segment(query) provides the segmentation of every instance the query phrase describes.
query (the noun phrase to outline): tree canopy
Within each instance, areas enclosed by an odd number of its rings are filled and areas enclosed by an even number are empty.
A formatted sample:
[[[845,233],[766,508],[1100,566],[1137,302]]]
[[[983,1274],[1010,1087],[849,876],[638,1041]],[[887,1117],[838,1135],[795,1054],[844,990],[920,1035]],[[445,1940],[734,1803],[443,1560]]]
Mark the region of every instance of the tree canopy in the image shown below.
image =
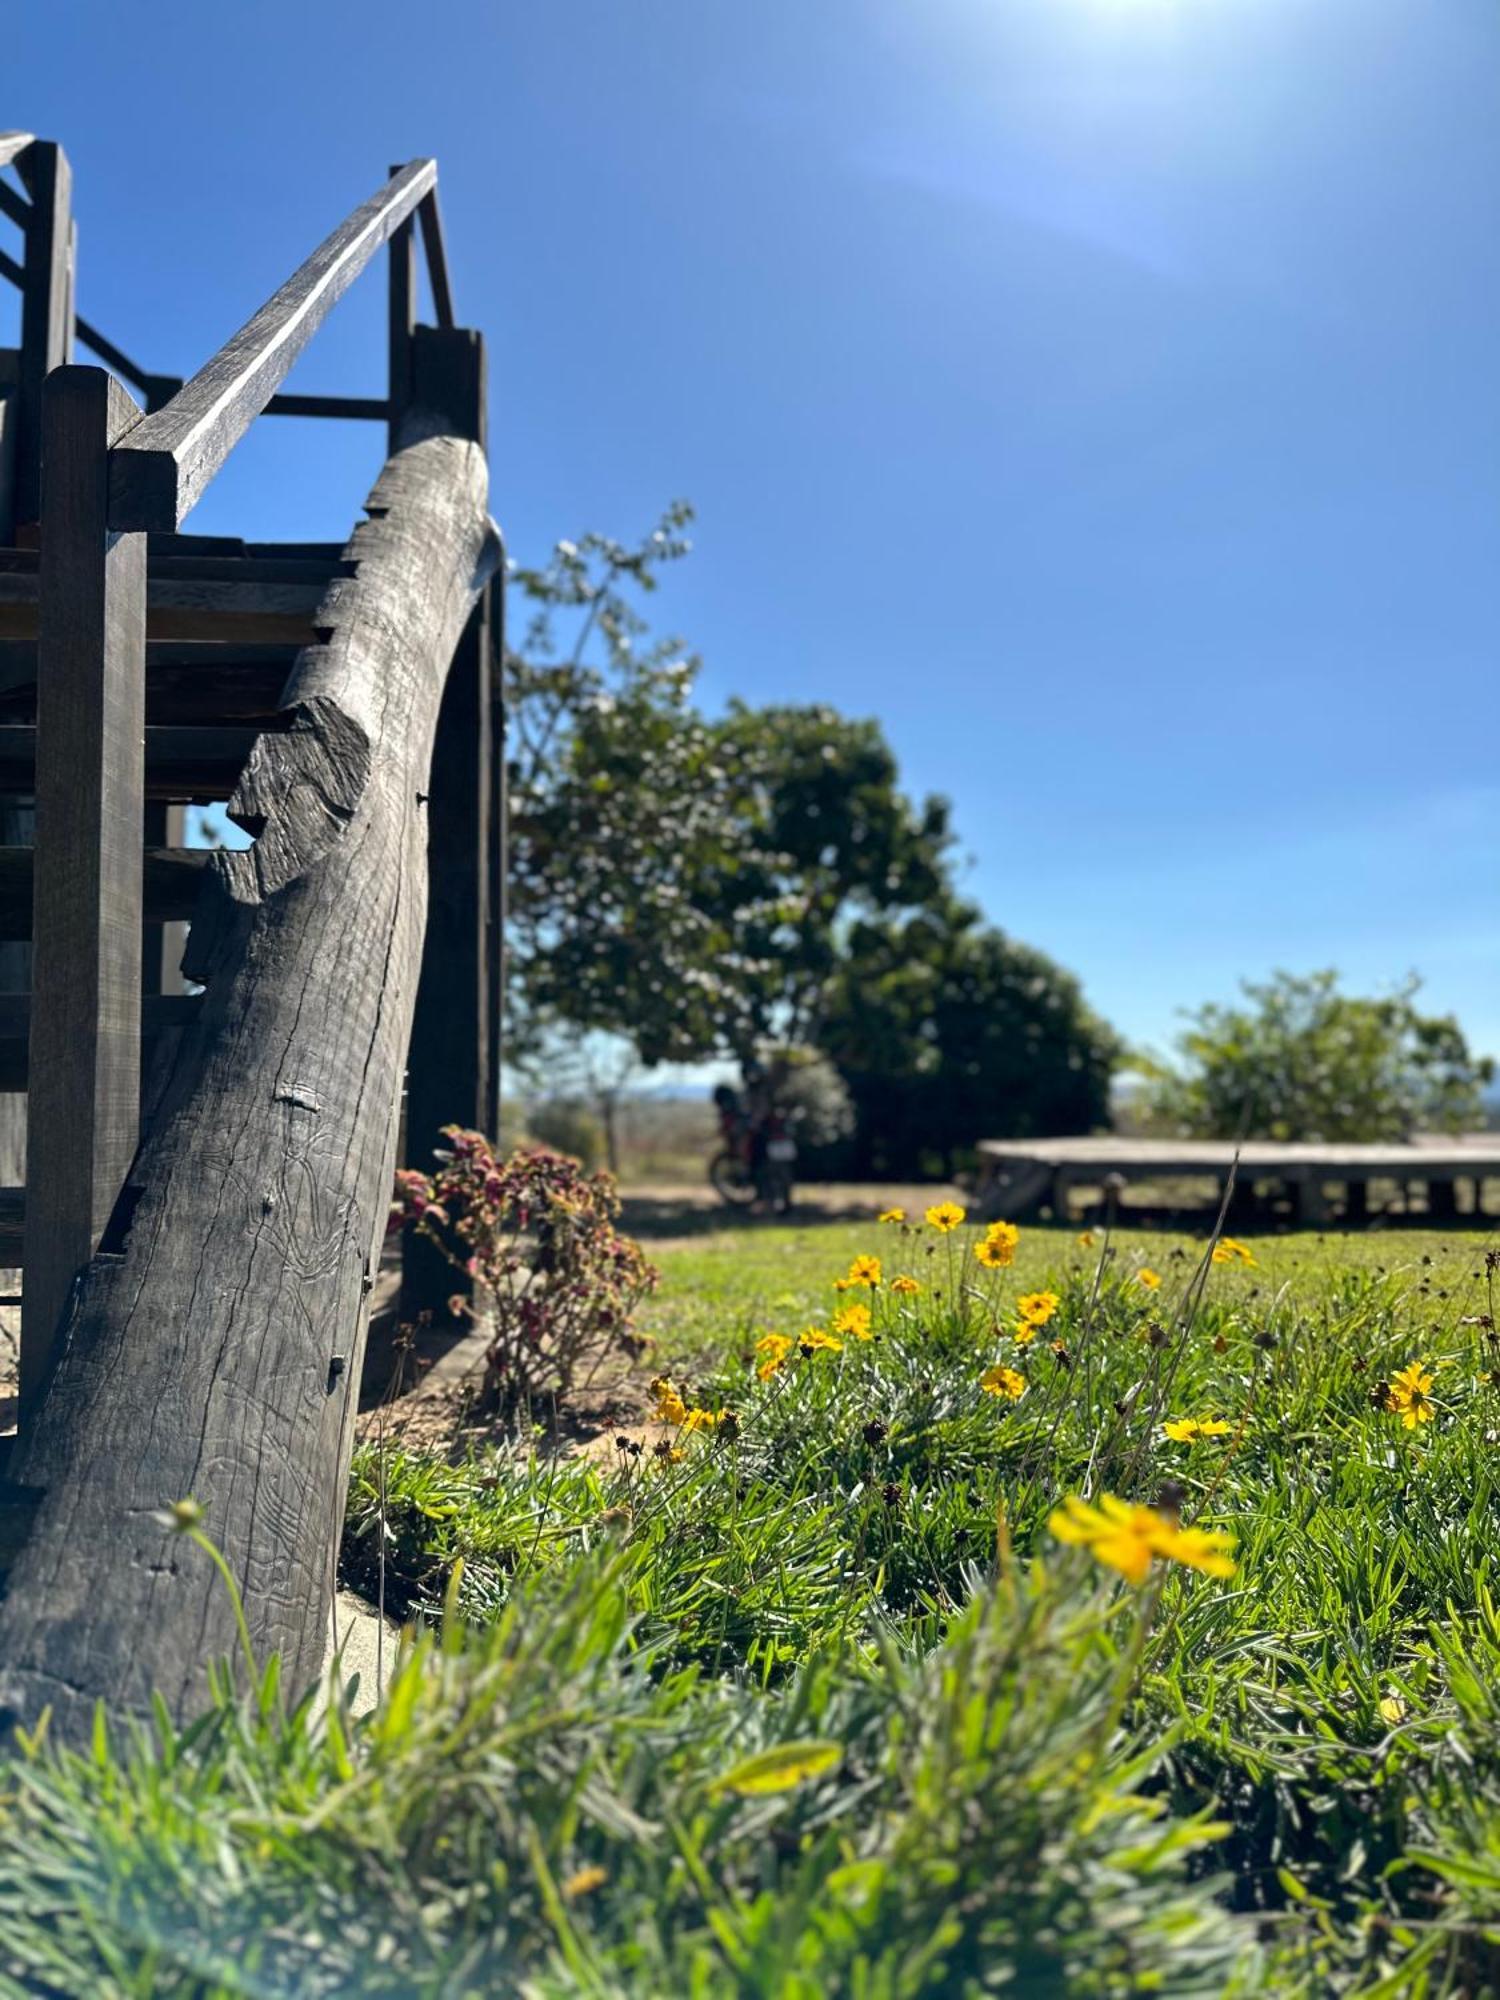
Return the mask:
[[[1154,1121],[1191,1135],[1334,1143],[1402,1141],[1419,1129],[1456,1132],[1483,1123],[1482,1090],[1495,1073],[1491,1060],[1473,1056],[1455,1017],[1423,1015],[1414,1003],[1421,984],[1414,976],[1390,996],[1367,998],[1343,993],[1334,969],[1299,976],[1280,970],[1264,983],[1243,982],[1244,1006],[1201,1006],[1178,1042],[1176,1064],[1154,1064],[1146,1108]]]
[[[523,1062],[583,1031],[624,1037],[644,1064],[748,1056],[769,1044],[817,1046],[836,1062],[857,1102],[859,1170],[905,1172],[948,1163],[983,1132],[1080,1131],[1103,1122],[1117,1040],[1084,1004],[1075,980],[1039,953],[987,928],[953,890],[947,802],[907,798],[881,725],[819,704],[757,707],[738,700],[711,718],[694,703],[697,661],[675,641],[652,642],[638,603],[663,566],[686,553],[690,510],[677,506],[634,547],[594,535],[559,544],[547,566],[513,573],[535,615],[506,662],[510,797],[510,1057]],[[557,634],[570,617],[575,628],[566,647]]]

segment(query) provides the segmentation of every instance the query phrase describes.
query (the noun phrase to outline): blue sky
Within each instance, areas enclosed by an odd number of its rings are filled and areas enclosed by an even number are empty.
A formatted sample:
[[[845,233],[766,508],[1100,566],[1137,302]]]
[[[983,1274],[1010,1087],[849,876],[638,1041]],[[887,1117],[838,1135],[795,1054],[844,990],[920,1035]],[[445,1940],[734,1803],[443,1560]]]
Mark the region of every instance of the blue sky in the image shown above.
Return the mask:
[[[1125,1033],[1161,1044],[1180,1005],[1229,996],[1239,975],[1333,963],[1366,988],[1417,969],[1483,1048],[1500,1052],[1500,781],[1492,745],[1500,601],[1500,13],[1490,0],[722,0],[257,4],[19,0],[1,120],[64,139],[78,175],[81,308],[151,366],[196,367],[397,158],[438,155],[459,315],[491,341],[494,509],[523,557],[590,525],[630,537],[673,495],[697,504],[696,549],[656,605],[705,658],[705,697],[826,701],[883,719],[911,789],[953,798],[967,889],[1000,925],[1062,958]],[[189,525],[279,536],[343,534],[379,455],[363,429],[264,422]],[[378,392],[383,382],[383,287],[367,278],[323,331],[292,386]]]

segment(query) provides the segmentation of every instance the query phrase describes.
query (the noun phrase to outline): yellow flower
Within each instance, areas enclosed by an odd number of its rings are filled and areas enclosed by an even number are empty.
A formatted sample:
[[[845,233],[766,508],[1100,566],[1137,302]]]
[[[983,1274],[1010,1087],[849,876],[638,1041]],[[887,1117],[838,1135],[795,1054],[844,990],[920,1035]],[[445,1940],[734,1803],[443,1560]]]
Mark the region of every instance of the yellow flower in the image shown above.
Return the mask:
[[[1039,1329],[1036,1323],[1023,1319],[1015,1326],[1012,1336],[1017,1345],[1025,1346],[1034,1339]]]
[[[1050,1291],[1042,1291],[1021,1296],[1017,1301],[1017,1309],[1022,1319],[1037,1327],[1045,1325],[1054,1315],[1059,1303],[1058,1295]]]
[[[1079,1246],[1087,1249],[1094,1247],[1096,1239],[1093,1230],[1086,1230],[1078,1234],[1076,1240]]]
[[[928,1225],[940,1233],[948,1233],[960,1226],[965,1220],[966,1211],[956,1203],[947,1202],[927,1207],[924,1218]]]
[[[1158,1289],[1162,1282],[1160,1274],[1148,1267],[1144,1267],[1136,1273],[1137,1282],[1148,1289],[1153,1290]]]
[[[986,1370],[981,1378],[981,1387],[985,1392],[1011,1400],[1018,1400],[1026,1391],[1026,1380],[1019,1372],[1004,1365],[996,1365]]]
[[[1415,1429],[1435,1416],[1435,1407],[1431,1401],[1429,1393],[1433,1385],[1433,1376],[1420,1359],[1392,1377],[1387,1398],[1387,1408],[1402,1415],[1403,1427]]]
[[[900,1206],[887,1209],[880,1213],[878,1221],[883,1224],[898,1224],[906,1221],[906,1210]]]
[[[798,1344],[802,1353],[807,1355],[820,1350],[835,1352],[842,1351],[844,1343],[823,1328],[812,1326],[805,1329],[799,1338]]]
[[[890,1280],[890,1289],[892,1293],[904,1296],[914,1296],[920,1293],[922,1288],[918,1280],[908,1274],[901,1274]]]
[[[1245,1243],[1236,1239],[1224,1237],[1215,1245],[1212,1254],[1212,1261],[1216,1264],[1223,1265],[1237,1262],[1249,1267],[1257,1267],[1257,1261],[1250,1249]]]
[[[879,1257],[863,1253],[852,1260],[846,1279],[836,1281],[836,1289],[841,1290],[864,1287],[873,1289],[881,1284],[882,1268]]]
[[[603,1885],[608,1878],[606,1869],[598,1865],[590,1865],[579,1869],[567,1877],[561,1885],[564,1900],[572,1901]]]
[[[1096,1560],[1118,1570],[1133,1584],[1140,1584],[1147,1576],[1161,1536],[1169,1524],[1151,1508],[1133,1505],[1104,1494],[1096,1507],[1073,1495],[1049,1516],[1048,1525],[1055,1537],[1067,1544],[1086,1546]]]
[[[757,1370],[759,1380],[766,1381],[783,1365],[794,1344],[788,1336],[773,1331],[764,1336],[757,1344],[757,1351],[765,1355],[765,1359]]]
[[[657,1403],[655,1415],[657,1421],[681,1425],[686,1421],[688,1413],[687,1407],[679,1392],[669,1378],[657,1377],[649,1384]]]
[[[855,1303],[841,1308],[835,1315],[832,1323],[835,1333],[850,1335],[862,1341],[870,1341],[873,1337],[872,1313],[869,1306],[861,1303]]]
[[[987,1227],[985,1240],[993,1244],[1007,1245],[1013,1252],[1019,1243],[1021,1232],[1017,1225],[1002,1219],[994,1222]]]
[[[1164,1434],[1175,1442],[1190,1443],[1201,1437],[1209,1437],[1227,1434],[1232,1428],[1227,1421],[1214,1418],[1197,1419],[1186,1418],[1164,1422],[1163,1427]]]
[[[719,1423],[719,1415],[701,1407],[695,1407],[687,1412],[683,1422],[683,1427],[686,1433],[691,1434],[697,1431],[713,1429]]]
[[[1393,1726],[1398,1724],[1404,1720],[1408,1712],[1406,1702],[1397,1695],[1387,1695],[1378,1702],[1377,1709],[1381,1719]]]
[[[982,1266],[992,1269],[1008,1268],[1012,1264],[1014,1257],[1014,1246],[1002,1240],[997,1240],[987,1236],[974,1247],[975,1258]]]
[[[1193,1527],[1173,1527],[1169,1527],[1160,1544],[1160,1552],[1171,1559],[1210,1575],[1225,1578],[1234,1576],[1236,1567],[1231,1554],[1234,1544],[1234,1538],[1215,1531],[1208,1531]]]
[[[1152,1508],[1132,1504],[1110,1495],[1102,1495],[1094,1506],[1073,1495],[1050,1515],[1048,1525],[1055,1536],[1063,1542],[1087,1546],[1096,1560],[1116,1569],[1135,1585],[1143,1582],[1157,1554],[1215,1576],[1233,1576],[1232,1538],[1216,1532],[1179,1527]]]

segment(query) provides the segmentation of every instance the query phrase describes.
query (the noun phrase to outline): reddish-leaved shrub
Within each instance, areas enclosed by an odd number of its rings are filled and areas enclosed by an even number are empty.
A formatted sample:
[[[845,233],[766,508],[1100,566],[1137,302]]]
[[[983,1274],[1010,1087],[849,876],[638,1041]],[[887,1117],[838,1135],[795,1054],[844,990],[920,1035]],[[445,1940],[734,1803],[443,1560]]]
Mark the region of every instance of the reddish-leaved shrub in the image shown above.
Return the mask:
[[[398,1171],[390,1227],[413,1223],[474,1281],[474,1299],[454,1295],[453,1310],[491,1319],[493,1338],[487,1354],[487,1387],[498,1401],[510,1406],[546,1394],[564,1395],[613,1352],[637,1353],[631,1314],[660,1278],[636,1242],[615,1228],[621,1204],[611,1175],[587,1172],[571,1158],[539,1148],[521,1148],[500,1161],[484,1135],[452,1125],[443,1129],[451,1150],[437,1153],[434,1173]]]

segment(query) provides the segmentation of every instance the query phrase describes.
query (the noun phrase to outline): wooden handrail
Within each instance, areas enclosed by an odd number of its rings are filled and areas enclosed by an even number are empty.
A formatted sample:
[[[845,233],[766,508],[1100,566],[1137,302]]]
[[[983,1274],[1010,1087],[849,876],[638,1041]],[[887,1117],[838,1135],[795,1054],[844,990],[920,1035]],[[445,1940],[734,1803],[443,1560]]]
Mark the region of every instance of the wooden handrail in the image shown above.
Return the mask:
[[[35,135],[28,132],[16,131],[0,131],[0,168],[10,164],[33,143]]]
[[[399,225],[431,194],[436,184],[436,162],[421,159],[406,166],[336,229],[275,295],[163,409],[143,418],[110,453],[110,528],[116,531],[175,530],[257,415],[263,411],[329,310]]]

